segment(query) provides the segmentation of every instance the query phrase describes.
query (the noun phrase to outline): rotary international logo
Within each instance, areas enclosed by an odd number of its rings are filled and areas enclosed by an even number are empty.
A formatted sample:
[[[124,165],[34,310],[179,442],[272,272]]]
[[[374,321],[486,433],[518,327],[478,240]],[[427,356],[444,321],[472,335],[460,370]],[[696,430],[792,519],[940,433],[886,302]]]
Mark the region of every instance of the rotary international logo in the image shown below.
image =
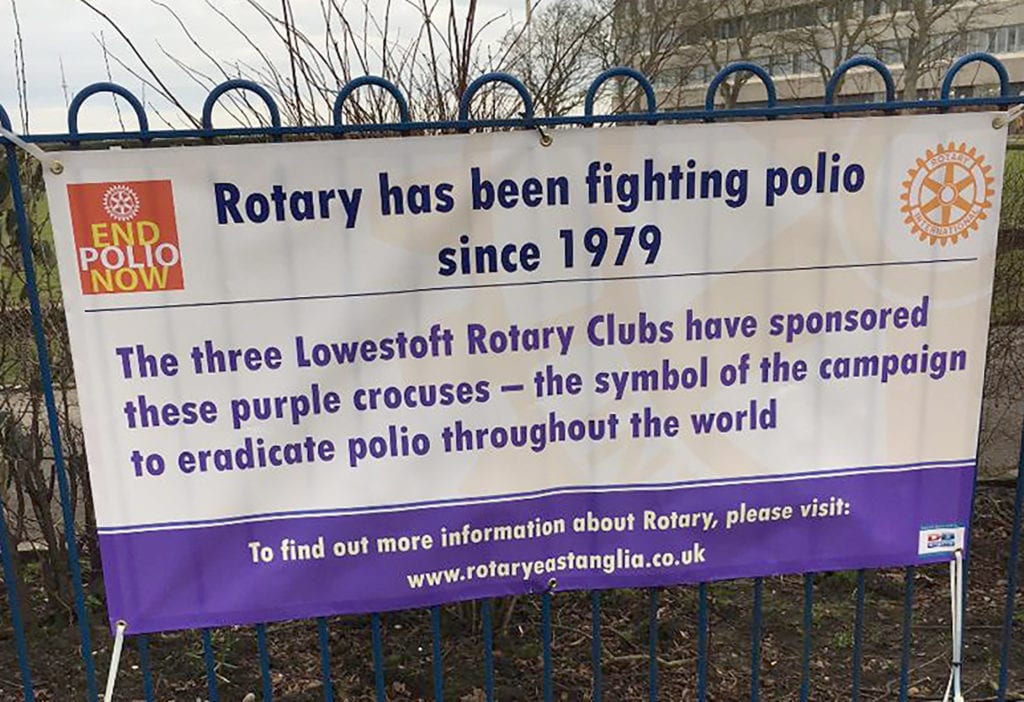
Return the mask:
[[[992,167],[985,164],[985,157],[977,152],[976,148],[951,142],[945,145],[938,144],[935,150],[928,149],[924,158],[917,158],[915,167],[908,171],[909,180],[904,182],[901,211],[906,215],[904,222],[911,226],[911,232],[922,241],[928,240],[932,244],[955,244],[962,238],[968,237],[971,230],[977,230],[979,222],[985,219],[991,204],[993,178],[989,174]]]
[[[131,187],[123,184],[116,184],[107,189],[103,197],[103,208],[111,218],[118,221],[128,221],[134,218],[140,208],[140,203],[138,195]]]

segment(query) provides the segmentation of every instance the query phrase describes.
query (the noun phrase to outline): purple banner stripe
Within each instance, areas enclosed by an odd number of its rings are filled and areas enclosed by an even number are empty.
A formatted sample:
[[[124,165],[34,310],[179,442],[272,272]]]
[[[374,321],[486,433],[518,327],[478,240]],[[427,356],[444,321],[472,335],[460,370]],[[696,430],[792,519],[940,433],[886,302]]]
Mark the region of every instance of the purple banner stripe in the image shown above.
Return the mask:
[[[555,590],[653,586],[798,572],[897,566],[922,562],[917,549],[922,527],[968,524],[974,466],[941,466],[918,471],[874,472],[807,480],[602,493],[560,494],[536,498],[364,514],[315,516],[194,528],[100,535],[111,621],[124,619],[135,633],[422,607],[453,601]]]
[[[452,498],[439,500],[360,507],[330,509],[300,510],[247,514],[203,520],[187,520],[98,527],[99,534],[109,534],[181,527],[196,527],[215,526],[299,516],[320,517],[404,510],[420,508],[490,503],[518,499],[525,499],[573,493],[610,492],[680,488],[788,481],[802,479],[821,479],[846,474],[860,474],[870,471],[883,471],[929,469],[935,467],[974,467],[976,458],[918,463],[823,469],[778,475],[758,475],[742,477],[697,480],[662,483],[559,486],[532,491],[475,497]]]

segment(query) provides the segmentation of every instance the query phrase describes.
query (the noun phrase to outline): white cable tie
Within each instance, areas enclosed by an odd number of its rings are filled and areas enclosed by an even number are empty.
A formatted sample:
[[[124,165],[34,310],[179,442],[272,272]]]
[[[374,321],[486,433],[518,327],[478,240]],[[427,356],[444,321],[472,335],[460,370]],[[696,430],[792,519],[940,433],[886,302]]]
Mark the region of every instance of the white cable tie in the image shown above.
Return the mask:
[[[63,170],[63,165],[57,160],[53,158],[37,145],[26,141],[16,134],[0,125],[0,136],[2,136],[16,146],[20,148],[38,161],[52,172],[59,175]]]
[[[952,660],[955,663],[957,653],[956,644],[956,637],[957,629],[956,618],[957,614],[956,601],[956,583],[955,558],[949,561],[951,618]],[[952,692],[953,692],[956,669],[955,665],[952,665],[950,673],[942,700],[942,702],[950,702]]]
[[[112,700],[123,647],[124,635],[128,624],[123,620],[117,620],[115,627],[115,635],[111,658],[111,664],[108,674],[106,687],[104,695],[103,702],[111,702]]]
[[[952,658],[950,675],[942,702],[964,702],[962,686],[963,612],[963,551],[958,547],[954,552],[954,556],[950,563],[951,622],[952,634]]]
[[[45,151],[35,144],[27,141],[10,130],[0,126],[0,135],[22,150],[45,167],[50,168],[52,163],[58,163],[50,158]]]
[[[953,658],[953,671],[956,675],[953,685],[953,702],[964,702],[964,692],[962,687],[964,679],[964,553],[960,548],[953,552],[953,562],[956,573],[956,636],[953,640],[953,644],[956,648]]]
[[[1011,108],[1003,115],[997,116],[993,121],[992,126],[996,129],[1000,129],[1009,125],[1018,118],[1024,115],[1024,102]]]

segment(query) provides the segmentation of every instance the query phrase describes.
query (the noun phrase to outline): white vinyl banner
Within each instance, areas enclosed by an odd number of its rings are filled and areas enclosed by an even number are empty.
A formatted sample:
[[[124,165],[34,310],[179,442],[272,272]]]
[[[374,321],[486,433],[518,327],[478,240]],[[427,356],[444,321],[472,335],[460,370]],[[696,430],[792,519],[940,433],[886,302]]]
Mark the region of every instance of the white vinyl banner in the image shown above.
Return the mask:
[[[993,114],[946,115],[565,130],[544,148],[534,132],[61,153],[64,170],[47,181],[112,616],[133,632],[394,608],[541,589],[648,585],[818,569],[891,565],[950,555],[969,521],[1006,133],[992,127]]]

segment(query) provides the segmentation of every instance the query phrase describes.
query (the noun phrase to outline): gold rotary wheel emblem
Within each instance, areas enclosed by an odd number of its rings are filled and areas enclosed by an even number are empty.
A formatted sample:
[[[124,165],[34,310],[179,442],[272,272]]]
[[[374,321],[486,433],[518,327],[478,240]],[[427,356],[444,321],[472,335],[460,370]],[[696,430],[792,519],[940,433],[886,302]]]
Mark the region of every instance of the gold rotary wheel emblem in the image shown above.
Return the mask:
[[[915,167],[908,171],[909,180],[904,182],[901,211],[906,214],[905,223],[910,225],[912,233],[922,241],[927,239],[932,244],[955,244],[962,238],[968,237],[971,230],[977,230],[979,222],[985,219],[991,204],[993,178],[989,176],[992,167],[984,164],[984,155],[979,155],[976,148],[951,142],[947,145],[938,144],[935,150],[928,150],[924,158],[917,158]]]

